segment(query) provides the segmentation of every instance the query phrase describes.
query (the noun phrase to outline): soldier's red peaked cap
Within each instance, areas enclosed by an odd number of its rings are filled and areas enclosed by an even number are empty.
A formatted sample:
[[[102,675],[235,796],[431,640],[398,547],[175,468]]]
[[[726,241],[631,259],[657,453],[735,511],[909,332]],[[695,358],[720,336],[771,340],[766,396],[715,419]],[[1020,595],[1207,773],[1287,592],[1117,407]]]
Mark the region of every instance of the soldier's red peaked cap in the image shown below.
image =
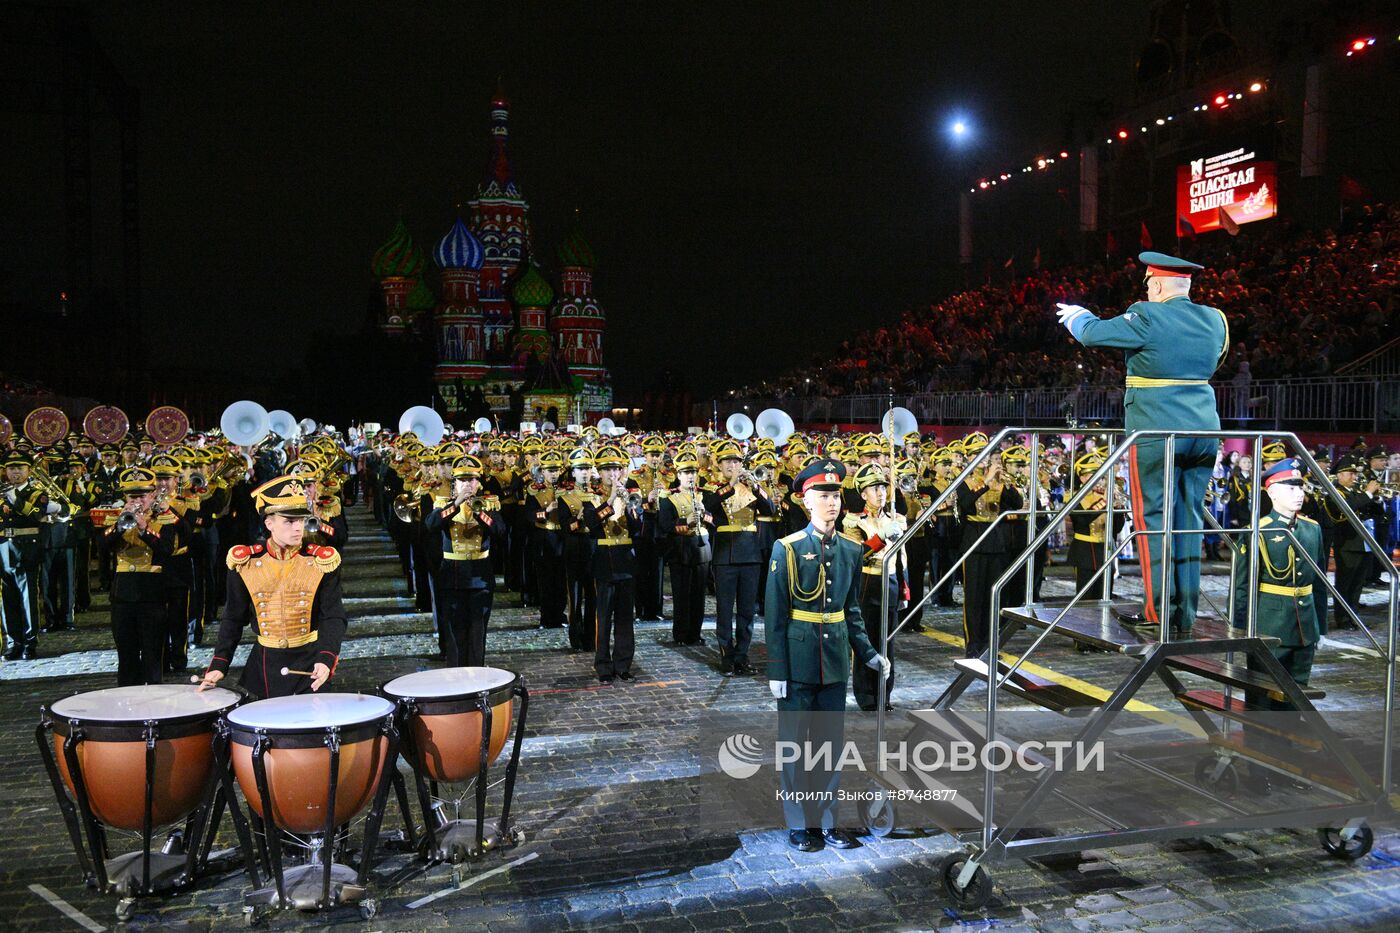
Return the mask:
[[[1154,251],[1145,251],[1138,254],[1138,260],[1147,266],[1147,276],[1164,276],[1191,277],[1196,271],[1200,271],[1205,268],[1198,264],[1162,253]]]
[[[833,458],[816,459],[798,474],[794,481],[794,485],[799,493],[805,493],[808,489],[829,490],[840,490],[846,473],[846,468],[839,459]]]

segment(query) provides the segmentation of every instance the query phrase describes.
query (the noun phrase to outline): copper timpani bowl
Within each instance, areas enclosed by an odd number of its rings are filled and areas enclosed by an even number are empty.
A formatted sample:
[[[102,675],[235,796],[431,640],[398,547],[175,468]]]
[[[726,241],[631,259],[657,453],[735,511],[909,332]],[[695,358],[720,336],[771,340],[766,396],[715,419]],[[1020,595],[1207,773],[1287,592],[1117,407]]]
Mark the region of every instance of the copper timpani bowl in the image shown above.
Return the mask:
[[[431,780],[449,783],[464,781],[476,776],[480,772],[483,725],[482,706],[483,700],[491,712],[488,764],[498,757],[509,734],[513,712],[513,692],[520,681],[519,675],[507,670],[488,667],[458,667],[417,672],[388,681],[380,690],[405,707],[413,765]]]
[[[381,780],[390,745],[386,727],[395,705],[381,697],[363,694],[331,694],[279,697],[248,703],[230,712],[226,717],[230,731],[230,751],[234,772],[243,794],[256,814],[282,830],[307,834],[325,832],[330,791],[331,736],[340,743],[336,781],[334,825],[341,825],[358,815],[370,802]],[[266,743],[263,758],[270,806],[265,807],[255,774],[254,747],[261,741]]]
[[[165,826],[187,817],[201,802],[214,764],[213,733],[219,716],[239,704],[238,694],[220,687],[201,692],[191,685],[164,684],[112,688],[71,695],[53,703],[42,712],[52,725],[54,754],[61,778],[76,797],[75,783],[64,747],[70,736],[78,736],[74,750],[91,810],[98,821],[110,827],[133,831],[142,831],[145,812],[147,731],[151,728],[155,741],[152,781],[152,826]]]

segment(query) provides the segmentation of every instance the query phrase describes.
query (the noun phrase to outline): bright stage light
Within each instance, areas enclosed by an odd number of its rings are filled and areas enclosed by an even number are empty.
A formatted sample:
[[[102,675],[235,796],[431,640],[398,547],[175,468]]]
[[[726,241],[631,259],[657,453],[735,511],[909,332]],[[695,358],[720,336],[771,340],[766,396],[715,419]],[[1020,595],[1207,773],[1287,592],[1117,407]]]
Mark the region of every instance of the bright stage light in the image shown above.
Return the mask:
[[[1256,93],[1262,91],[1263,87],[1262,82],[1253,82],[1249,87],[1249,91]]]
[[[1118,138],[1125,140],[1128,138],[1129,134],[1126,129],[1120,129],[1117,134]]]

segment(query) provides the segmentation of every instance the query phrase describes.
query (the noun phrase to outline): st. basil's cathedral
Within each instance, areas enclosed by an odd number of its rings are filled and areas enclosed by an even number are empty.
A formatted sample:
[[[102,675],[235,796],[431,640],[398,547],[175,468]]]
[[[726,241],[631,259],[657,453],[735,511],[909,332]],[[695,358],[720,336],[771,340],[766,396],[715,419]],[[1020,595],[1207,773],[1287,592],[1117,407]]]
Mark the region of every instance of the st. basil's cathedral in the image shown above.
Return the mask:
[[[373,257],[372,269],[383,293],[381,328],[391,339],[433,335],[436,344],[434,380],[449,417],[484,414],[482,399],[492,412],[505,414],[515,409],[525,421],[544,421],[547,413],[555,414],[560,425],[575,418],[593,421],[612,410],[612,388],[601,354],[605,315],[593,294],[594,253],[576,226],[557,250],[560,272],[556,288],[535,258],[527,202],[515,182],[508,150],[508,100],[498,91],[491,103],[490,151],[485,176],[469,206],[469,220],[459,217],[431,250],[440,285],[436,294],[428,281],[428,259],[414,243],[402,219]]]

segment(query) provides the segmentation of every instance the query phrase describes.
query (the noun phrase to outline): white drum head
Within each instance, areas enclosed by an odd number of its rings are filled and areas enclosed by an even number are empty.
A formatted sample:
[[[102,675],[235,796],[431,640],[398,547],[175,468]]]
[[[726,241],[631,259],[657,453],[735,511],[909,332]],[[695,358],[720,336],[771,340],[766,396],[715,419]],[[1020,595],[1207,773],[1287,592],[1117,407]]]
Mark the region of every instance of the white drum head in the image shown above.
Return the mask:
[[[160,721],[207,713],[215,714],[235,705],[240,698],[231,690],[216,687],[200,692],[195,685],[154,684],[100,689],[64,698],[52,704],[50,710],[53,716],[64,719],[76,718],[93,722]]]
[[[402,676],[391,681],[384,686],[384,691],[395,696],[428,699],[450,698],[490,691],[510,684],[517,676],[514,672],[492,667],[456,667],[423,671]]]
[[[323,695],[309,694],[271,698],[250,703],[231,711],[227,717],[231,724],[251,728],[263,728],[275,730],[316,730],[331,727],[343,727],[371,722],[389,715],[394,710],[394,704],[384,698],[366,694],[348,693],[331,693]]]

